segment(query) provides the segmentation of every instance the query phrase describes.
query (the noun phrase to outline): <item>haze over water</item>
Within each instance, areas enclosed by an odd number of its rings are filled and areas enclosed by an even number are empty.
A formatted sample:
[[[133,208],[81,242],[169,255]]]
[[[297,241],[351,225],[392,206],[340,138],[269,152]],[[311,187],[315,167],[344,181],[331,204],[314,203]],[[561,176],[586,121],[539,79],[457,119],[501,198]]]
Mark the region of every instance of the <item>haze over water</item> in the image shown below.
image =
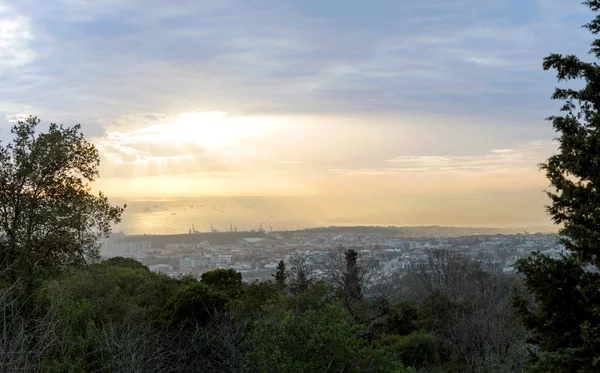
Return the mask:
[[[539,205],[544,203],[545,196],[538,191],[516,195],[512,193],[488,195],[484,194],[456,194],[437,199],[427,195],[400,196],[359,197],[318,197],[314,196],[292,197],[229,197],[177,198],[165,200],[133,201],[114,201],[128,204],[123,222],[115,229],[130,234],[168,234],[187,233],[193,224],[196,230],[203,232],[209,231],[212,223],[215,229],[222,231],[229,230],[231,225],[239,230],[259,229],[261,222],[265,230],[287,230],[336,225],[380,225],[384,226],[425,225],[488,227],[508,228],[550,226],[550,222],[542,209],[532,209],[530,205]],[[475,209],[484,213],[472,214]]]

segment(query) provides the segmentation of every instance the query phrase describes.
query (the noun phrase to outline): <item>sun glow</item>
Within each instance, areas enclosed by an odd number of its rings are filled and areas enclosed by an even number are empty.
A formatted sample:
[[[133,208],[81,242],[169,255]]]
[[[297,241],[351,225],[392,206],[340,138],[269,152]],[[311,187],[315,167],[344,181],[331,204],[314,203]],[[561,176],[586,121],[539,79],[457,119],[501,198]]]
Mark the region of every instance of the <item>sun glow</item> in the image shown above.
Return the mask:
[[[155,124],[127,133],[111,133],[113,139],[123,139],[128,142],[137,143],[173,144],[194,143],[206,148],[221,148],[236,145],[241,138],[246,138],[260,136],[269,131],[273,127],[266,121],[249,118],[229,118],[225,112],[198,112],[194,113],[184,113],[165,123]]]
[[[164,143],[182,143],[193,142],[205,147],[221,147],[227,145],[231,145],[233,137],[230,135],[225,120],[226,114],[221,112],[204,112],[202,113],[185,113],[166,123],[152,125],[129,134],[129,140],[135,142],[147,142],[159,144]]]
[[[96,145],[107,162],[103,164],[104,175],[108,174],[112,177],[143,177],[177,175],[200,173],[208,177],[222,178],[223,174],[242,169],[251,172],[255,160],[268,155],[261,143],[280,143],[274,139],[280,137],[279,132],[288,126],[286,121],[279,118],[229,117],[223,112],[190,112],[172,116],[165,116],[147,121],[143,119],[129,118],[107,133],[105,137],[96,141]]]
[[[285,123],[271,119],[246,117],[229,117],[223,112],[190,112],[139,125],[134,129],[109,131],[106,137],[97,142],[98,147],[104,156],[115,163],[150,163],[179,161],[192,159],[202,153],[222,157],[244,154],[244,145],[242,140],[257,139],[282,127]]]

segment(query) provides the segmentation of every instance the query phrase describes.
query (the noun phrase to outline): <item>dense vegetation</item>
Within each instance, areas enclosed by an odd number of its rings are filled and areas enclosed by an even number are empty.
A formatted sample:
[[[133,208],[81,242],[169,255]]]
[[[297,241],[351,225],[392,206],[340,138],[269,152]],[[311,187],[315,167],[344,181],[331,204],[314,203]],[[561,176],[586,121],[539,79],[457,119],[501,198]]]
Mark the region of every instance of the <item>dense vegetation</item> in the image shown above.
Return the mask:
[[[517,324],[510,305],[511,280],[501,275],[492,275],[470,260],[443,252],[435,252],[445,260],[434,277],[416,272],[403,283],[411,292],[391,293],[370,286],[371,298],[365,298],[358,292],[360,268],[342,271],[339,283],[317,281],[297,269],[290,269],[289,274],[300,277],[243,285],[240,274],[230,269],[220,269],[205,273],[200,280],[189,278],[174,279],[152,272],[133,259],[115,258],[83,268],[70,268],[59,275],[43,280],[33,296],[24,296],[17,287],[3,290],[2,312],[6,315],[1,326],[5,332],[0,340],[0,364],[11,371],[70,372],[245,372],[503,372],[514,371],[523,366],[525,355],[524,330]],[[28,305],[29,309],[25,314],[14,308]]]

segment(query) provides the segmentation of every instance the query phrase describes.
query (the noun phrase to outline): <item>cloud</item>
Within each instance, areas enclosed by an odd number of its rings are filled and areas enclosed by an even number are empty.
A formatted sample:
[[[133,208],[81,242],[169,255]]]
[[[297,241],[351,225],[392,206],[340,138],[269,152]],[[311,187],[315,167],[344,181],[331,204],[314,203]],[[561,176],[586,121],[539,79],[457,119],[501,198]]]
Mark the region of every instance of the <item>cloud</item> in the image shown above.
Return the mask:
[[[475,173],[483,175],[488,174],[502,174],[531,173],[537,171],[539,163],[546,159],[557,146],[551,142],[536,142],[527,144],[515,149],[493,149],[485,154],[469,156],[462,155],[458,156],[449,155],[443,156],[422,155],[418,156],[399,156],[384,161],[392,166],[373,168],[366,168],[351,169],[329,167],[329,171],[344,176],[386,176],[399,175],[407,173],[426,173],[430,174],[449,173]]]
[[[257,151],[247,142],[260,141],[262,136],[272,133],[273,125],[268,119],[261,119],[228,117],[226,113],[197,111],[173,116],[159,113],[144,113],[128,115],[117,120],[115,124],[111,125],[105,136],[94,140],[103,158],[103,177],[150,176],[162,174],[168,175],[229,172],[246,169],[257,160],[264,165],[267,160],[257,157]]]
[[[30,116],[26,114],[16,114],[12,115],[7,115],[5,118],[7,122],[12,123],[17,123],[17,122],[25,120],[25,119]]]
[[[29,42],[34,36],[32,32],[29,18],[19,14],[7,6],[0,3],[0,51],[0,71],[4,73],[8,72],[13,68],[25,65],[33,61],[37,54],[29,47]]]
[[[510,62],[506,60],[500,58],[494,57],[486,58],[488,57],[471,57],[467,60],[469,61],[477,64],[495,66],[501,66],[510,64]]]
[[[238,114],[363,112],[367,111],[472,113],[480,115],[540,117],[540,105],[551,109],[547,97],[552,88],[552,75],[541,73],[540,61],[549,51],[560,51],[577,41],[587,48],[578,25],[560,18],[560,2],[548,1],[542,6],[535,1],[501,3],[464,0],[405,2],[381,0],[370,3],[295,1],[287,3],[271,0],[258,3],[234,0],[220,2],[164,1],[63,0],[59,1],[23,0],[14,5],[17,13],[31,15],[30,26],[17,34],[12,51],[29,51],[39,57],[24,69],[7,79],[14,92],[0,92],[0,99],[12,98],[16,110],[29,104],[40,115],[79,117],[82,122],[119,118],[127,113],[156,111],[171,114],[200,106],[207,110],[224,110]],[[36,39],[27,41],[25,36],[34,34]],[[28,49],[22,43],[34,41]],[[12,61],[24,60],[13,56]]]
[[[552,74],[541,71],[541,59],[551,52],[586,53],[591,37],[579,26],[592,16],[580,5],[561,0],[492,2],[475,0],[419,1],[375,0],[371,2],[298,0],[249,2],[244,0],[202,1],[121,0],[18,0],[0,10],[0,42],[7,47],[0,61],[0,117],[12,120],[25,113],[58,123],[81,123],[86,134],[103,149],[103,177],[166,173],[255,172],[263,167],[282,173],[305,172],[309,178],[332,174],[396,175],[401,173],[500,172],[534,169],[541,151],[519,148],[518,142],[551,138],[551,126],[542,120],[556,111],[556,104],[548,100],[556,83]],[[183,113],[206,112],[227,112],[234,118],[287,116],[316,118],[314,127],[301,122],[285,127],[276,135],[230,136],[215,130],[209,142],[183,125],[169,133],[170,141],[158,142],[160,134],[147,132],[158,128],[165,135],[168,124]],[[0,122],[1,137],[10,122]],[[326,164],[333,165],[332,171],[322,171]]]

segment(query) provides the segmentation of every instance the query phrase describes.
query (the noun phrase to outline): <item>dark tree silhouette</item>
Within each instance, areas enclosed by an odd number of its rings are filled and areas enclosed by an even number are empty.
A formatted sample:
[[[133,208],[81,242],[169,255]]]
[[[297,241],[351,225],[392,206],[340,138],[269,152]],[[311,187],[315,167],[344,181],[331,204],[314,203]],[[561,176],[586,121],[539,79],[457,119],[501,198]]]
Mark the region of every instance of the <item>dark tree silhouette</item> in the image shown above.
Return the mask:
[[[314,281],[314,267],[309,261],[306,255],[300,254],[295,254],[290,260],[290,269],[288,273],[289,279],[289,288],[293,295],[298,295],[307,290]]]
[[[345,280],[346,284],[346,288],[348,292],[349,297],[355,300],[362,299],[362,292],[360,284],[359,271],[359,266],[357,262],[358,254],[355,250],[350,249],[345,252],[346,272]]]
[[[285,283],[288,275],[287,275],[285,263],[282,259],[278,264],[276,268],[276,273],[274,274],[273,275],[275,279],[275,283],[281,288],[285,287]]]
[[[582,89],[557,88],[551,98],[564,101],[560,114],[549,118],[558,134],[559,151],[541,165],[553,189],[547,193],[552,203],[546,208],[555,223],[562,225],[561,240],[568,252],[564,257],[555,259],[537,253],[518,262],[517,269],[526,276],[526,285],[535,297],[535,307],[530,307],[524,299],[516,300],[525,324],[532,332],[532,341],[540,350],[529,366],[530,372],[590,372],[600,370],[598,355],[600,344],[600,277],[597,271],[600,259],[600,66],[595,62],[585,62],[573,55],[552,54],[544,59],[543,70],[556,70],[558,81],[581,80],[586,84]],[[584,26],[595,35],[600,32],[600,16],[596,16],[594,20]],[[595,39],[590,52],[595,58],[600,58],[600,39]],[[594,12],[600,11],[600,0],[583,2]]]

